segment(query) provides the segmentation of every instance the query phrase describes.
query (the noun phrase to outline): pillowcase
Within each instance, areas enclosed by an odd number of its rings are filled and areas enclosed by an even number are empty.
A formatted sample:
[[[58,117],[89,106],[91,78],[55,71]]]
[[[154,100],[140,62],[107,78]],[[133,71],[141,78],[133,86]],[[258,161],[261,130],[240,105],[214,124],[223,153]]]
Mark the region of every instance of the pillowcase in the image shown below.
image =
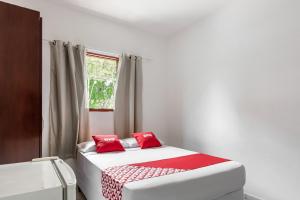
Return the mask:
[[[134,138],[128,138],[124,139],[121,139],[120,141],[124,148],[135,148],[139,147],[139,144],[138,144],[136,139]],[[157,138],[161,145],[164,145],[164,142],[158,138]]]
[[[78,150],[83,153],[94,152],[96,152],[96,146],[95,141],[91,140],[93,141],[82,142],[84,143],[77,144]],[[120,142],[125,149],[128,148],[135,148],[139,147],[139,144],[138,144],[136,139],[134,138],[128,138],[120,140]],[[157,138],[159,141],[162,146],[164,143],[163,141],[158,138]]]
[[[86,141],[88,142],[84,142],[77,145],[78,148],[80,152],[86,153],[89,152],[95,152],[96,150],[96,146],[94,141]]]
[[[121,142],[124,148],[135,148],[139,147],[139,146],[135,138],[125,138],[127,139],[122,139]]]
[[[161,145],[161,144],[153,132],[145,132],[141,133],[134,133],[132,134],[141,148],[142,149],[154,147],[160,147]]]
[[[83,153],[94,152],[96,152],[96,146],[95,141],[92,140],[92,141],[83,142],[79,144],[77,144],[78,150]],[[128,138],[120,140],[120,142],[124,148],[135,148],[139,147],[139,146],[135,138]],[[163,143],[162,141],[158,139],[162,145],[163,145]]]
[[[96,146],[96,152],[101,153],[108,152],[121,151],[125,151],[124,147],[123,147],[118,138],[118,136],[114,135],[96,135],[92,136],[95,142]]]

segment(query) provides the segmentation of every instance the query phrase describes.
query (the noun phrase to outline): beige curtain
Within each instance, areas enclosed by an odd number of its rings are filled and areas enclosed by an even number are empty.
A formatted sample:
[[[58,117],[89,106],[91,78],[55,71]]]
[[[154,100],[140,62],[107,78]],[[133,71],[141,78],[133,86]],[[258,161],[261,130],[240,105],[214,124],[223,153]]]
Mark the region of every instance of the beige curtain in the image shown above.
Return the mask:
[[[118,76],[115,97],[114,123],[115,133],[121,138],[130,137],[130,134],[142,130],[142,87],[143,89],[142,80],[142,57],[132,56],[134,55],[128,56],[124,54],[121,57],[118,69]]]
[[[50,89],[49,134],[49,151],[51,155],[56,155],[64,159],[74,157],[77,143],[87,139],[89,136],[89,124],[87,103],[86,98],[87,87],[85,61],[85,48],[80,45],[74,46],[70,43],[65,43],[61,41],[50,42],[51,54],[51,72]]]

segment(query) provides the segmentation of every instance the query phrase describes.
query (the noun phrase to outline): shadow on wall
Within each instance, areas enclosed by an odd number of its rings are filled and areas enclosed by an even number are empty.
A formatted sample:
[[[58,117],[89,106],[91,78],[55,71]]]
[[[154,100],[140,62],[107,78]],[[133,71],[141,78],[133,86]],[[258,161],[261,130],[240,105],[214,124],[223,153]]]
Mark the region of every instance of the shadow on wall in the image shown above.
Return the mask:
[[[173,146],[179,147],[183,147],[184,143],[183,136],[184,131],[183,128],[183,121],[184,123],[183,114],[183,105],[182,107],[183,99],[183,95],[169,94],[169,96],[178,96],[167,103],[169,103],[168,107],[173,108],[175,108],[178,114],[174,115],[172,111],[172,113],[168,112],[166,115],[168,119],[167,120],[167,124],[168,136],[166,139],[166,144]],[[172,90],[173,93],[177,93],[181,91],[180,90],[179,87],[176,91]]]

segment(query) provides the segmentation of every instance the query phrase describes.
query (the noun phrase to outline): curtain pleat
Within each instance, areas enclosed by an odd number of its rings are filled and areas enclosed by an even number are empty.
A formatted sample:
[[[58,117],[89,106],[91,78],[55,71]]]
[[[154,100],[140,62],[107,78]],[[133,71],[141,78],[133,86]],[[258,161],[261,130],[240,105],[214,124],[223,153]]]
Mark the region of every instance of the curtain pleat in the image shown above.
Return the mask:
[[[89,137],[88,110],[86,100],[86,90],[87,92],[86,83],[86,71],[84,57],[85,59],[85,48],[80,45],[74,46],[70,43],[65,44],[63,41],[55,41],[50,43],[51,51],[51,69],[50,92],[50,107],[49,117],[50,121],[49,128],[49,149],[50,155],[56,155],[64,159],[74,157],[76,150],[76,144],[88,138]]]
[[[142,81],[142,57],[132,56],[134,55],[128,56],[124,54],[121,57],[118,69],[118,75],[116,87],[115,98],[114,123],[114,127],[115,133],[121,138],[125,138],[130,137],[130,134],[142,130],[142,87],[143,89]]]

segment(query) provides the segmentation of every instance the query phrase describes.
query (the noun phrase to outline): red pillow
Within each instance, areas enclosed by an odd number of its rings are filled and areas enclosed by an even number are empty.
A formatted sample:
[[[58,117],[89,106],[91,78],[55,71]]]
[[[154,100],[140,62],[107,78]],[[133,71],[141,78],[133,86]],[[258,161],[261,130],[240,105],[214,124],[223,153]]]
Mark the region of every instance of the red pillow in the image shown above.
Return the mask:
[[[101,153],[108,152],[121,151],[125,151],[124,147],[123,147],[118,138],[118,136],[114,135],[96,135],[92,136],[95,142],[96,146],[96,152]]]
[[[143,133],[134,133],[132,134],[133,136],[137,141],[137,142],[141,148],[142,149],[154,147],[160,147],[161,145],[161,144],[153,132],[145,132]]]

